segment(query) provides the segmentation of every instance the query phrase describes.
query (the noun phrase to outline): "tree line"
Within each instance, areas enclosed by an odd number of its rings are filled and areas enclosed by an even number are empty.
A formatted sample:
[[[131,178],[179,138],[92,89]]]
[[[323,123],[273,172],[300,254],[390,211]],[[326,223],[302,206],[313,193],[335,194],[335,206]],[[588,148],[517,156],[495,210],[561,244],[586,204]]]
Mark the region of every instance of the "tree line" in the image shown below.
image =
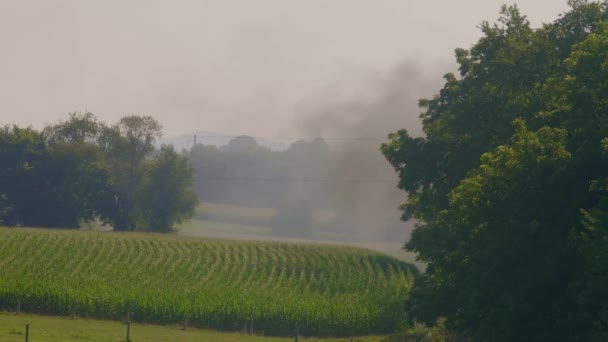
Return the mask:
[[[424,137],[411,136],[405,129],[393,134],[381,150],[400,176],[399,187],[407,193],[408,201],[402,206],[404,219],[415,219],[418,224],[405,248],[418,254],[419,260],[427,264],[426,275],[416,286],[408,303],[409,319],[430,323],[445,316],[448,328],[475,341],[607,341],[608,335],[608,2],[571,1],[569,10],[554,21],[534,30],[516,6],[503,7],[500,18],[496,24],[481,24],[482,36],[470,49],[456,49],[459,75],[446,74],[444,87],[433,98],[420,101]]]
[[[285,150],[271,150],[258,144],[253,137],[244,135],[233,138],[227,145],[218,147],[210,145],[196,144],[187,153],[195,171],[193,188],[201,201],[252,207],[276,209],[276,215],[268,222],[254,222],[244,219],[236,223],[271,226],[273,235],[310,237],[315,233],[322,232],[348,239],[358,238],[362,230],[380,241],[403,236],[403,224],[394,210],[401,201],[389,195],[400,195],[392,183],[365,183],[378,177],[364,168],[373,168],[364,164],[369,158],[357,159],[350,156],[344,156],[338,148],[331,146],[323,139],[317,138],[310,141],[300,140],[294,142]],[[366,150],[360,153],[374,153],[382,158],[375,145],[372,151]],[[347,164],[346,157],[353,161]]]
[[[194,190],[202,201],[231,204],[248,207],[271,208],[276,209],[276,215],[268,222],[263,223],[272,227],[274,235],[310,237],[314,230],[329,228],[315,221],[315,212],[330,207],[327,185],[317,182],[330,177],[329,161],[330,157],[329,146],[321,138],[311,142],[301,141],[295,142],[285,151],[274,151],[258,144],[256,140],[249,136],[243,135],[234,138],[226,145],[220,147],[198,144],[193,146],[189,152],[189,157],[195,170],[194,181]],[[237,223],[253,224],[253,222],[242,221]]]
[[[6,126],[0,129],[0,224],[7,226],[23,226],[77,228],[84,222],[96,221],[110,226],[117,231],[143,231],[166,232],[172,231],[174,225],[191,216],[197,201],[196,195],[190,190],[193,171],[187,158],[177,153],[171,145],[155,149],[155,142],[162,134],[162,126],[150,116],[125,116],[111,126],[100,121],[92,113],[72,113],[67,120],[48,125],[40,131],[30,127]]]

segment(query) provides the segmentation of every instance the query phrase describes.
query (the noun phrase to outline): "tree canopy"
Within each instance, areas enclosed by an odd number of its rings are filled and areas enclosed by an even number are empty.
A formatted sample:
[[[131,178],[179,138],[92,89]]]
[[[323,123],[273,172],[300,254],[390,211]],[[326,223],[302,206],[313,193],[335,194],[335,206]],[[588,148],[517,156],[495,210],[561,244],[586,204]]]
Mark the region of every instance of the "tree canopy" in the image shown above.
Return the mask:
[[[7,127],[0,129],[0,224],[10,226],[24,226],[78,228],[81,223],[97,219],[119,231],[135,230],[169,232],[175,224],[190,216],[197,201],[196,195],[191,191],[192,169],[186,157],[178,155],[172,148],[164,147],[155,155],[154,141],[161,135],[161,125],[152,118],[145,116],[125,116],[115,125],[109,126],[98,120],[92,113],[72,113],[67,120],[50,125],[40,132],[31,128]]]
[[[571,9],[553,22],[534,30],[516,6],[504,6],[497,24],[482,23],[482,37],[470,50],[456,49],[460,75],[447,74],[445,85],[435,97],[420,101],[424,137],[412,137],[405,129],[392,134],[381,150],[400,176],[399,187],[407,193],[408,201],[402,206],[404,219],[416,219],[418,224],[405,248],[418,253],[419,259],[428,265],[425,277],[417,286],[410,300],[411,318],[431,323],[441,316],[447,317],[448,328],[479,341],[546,340],[605,340],[608,336],[608,208],[606,204],[608,128],[608,3],[580,1],[569,1]]]

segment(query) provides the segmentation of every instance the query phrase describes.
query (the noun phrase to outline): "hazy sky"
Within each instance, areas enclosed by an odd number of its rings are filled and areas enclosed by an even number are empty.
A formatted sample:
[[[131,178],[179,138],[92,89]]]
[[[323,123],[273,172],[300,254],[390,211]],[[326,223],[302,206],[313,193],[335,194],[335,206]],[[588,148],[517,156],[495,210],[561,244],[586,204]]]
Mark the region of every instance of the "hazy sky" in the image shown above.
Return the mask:
[[[164,125],[167,136],[201,130],[233,134],[244,133],[261,136],[297,136],[295,108],[306,99],[332,96],[334,88],[365,89],[370,79],[382,78],[404,62],[417,67],[424,75],[440,76],[453,68],[453,50],[457,47],[468,47],[479,38],[478,25],[484,20],[494,21],[504,0],[240,0],[121,1],[49,0],[0,0],[0,124],[14,123],[36,127],[65,118],[68,112],[89,110],[110,123],[127,114],[152,115]],[[567,8],[566,0],[519,0],[518,4],[535,26],[553,20]]]

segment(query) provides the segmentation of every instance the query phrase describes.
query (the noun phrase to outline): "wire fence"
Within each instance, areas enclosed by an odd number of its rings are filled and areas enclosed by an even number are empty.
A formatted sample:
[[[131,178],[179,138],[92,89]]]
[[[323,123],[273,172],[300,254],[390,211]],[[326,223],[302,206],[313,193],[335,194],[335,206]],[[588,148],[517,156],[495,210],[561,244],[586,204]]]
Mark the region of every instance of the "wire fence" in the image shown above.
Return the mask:
[[[254,320],[242,321],[240,325],[236,325],[234,330],[215,330],[219,333],[239,333],[245,335],[259,336],[280,337],[297,342],[315,340],[326,338],[338,338],[343,341],[355,342],[365,340],[364,336],[358,336],[352,331],[316,330],[316,334],[306,334],[307,326],[299,324],[281,334],[274,334],[268,335],[262,330],[258,330]],[[119,321],[115,332],[122,331],[124,338],[123,342],[134,342],[132,335],[137,328],[136,324],[149,325],[149,322],[136,322],[133,318],[133,312],[126,311],[123,320]],[[26,323],[25,326],[15,326],[8,332],[17,335],[23,335],[24,342],[37,341],[31,337],[32,332],[36,332],[36,324]],[[380,341],[384,342],[407,342],[420,341],[409,337],[397,334],[387,336]],[[177,325],[157,325],[160,326],[178,328],[183,331],[193,329],[206,329],[206,327],[192,326],[188,319],[184,319],[182,323]],[[7,311],[16,315],[29,314],[38,314],[40,313],[25,311],[21,308],[25,306],[23,301],[19,300],[14,311]],[[75,308],[66,318],[72,320],[96,318],[94,317],[80,316]],[[77,333],[76,328],[72,333]]]
[[[326,331],[322,331],[317,335],[304,334],[298,325],[291,332],[283,334],[279,336],[273,334],[273,337],[282,337],[288,340],[292,340],[296,342],[303,341],[317,340],[321,338],[328,338],[332,337],[351,342],[364,340],[366,336],[356,336],[352,333],[346,332]],[[134,342],[133,338],[133,332],[137,332],[137,327],[131,319],[128,318],[119,324],[117,321],[116,329],[112,331],[116,335],[122,333],[124,337],[124,342]],[[16,326],[9,330],[8,334],[15,335],[23,335],[24,342],[36,342],[36,339],[31,336],[31,332],[35,333],[37,328],[36,324],[26,323],[25,326]],[[244,335],[261,336],[266,336],[263,331],[257,331],[253,321],[243,322],[242,329],[234,331]],[[419,338],[397,334],[387,336],[380,341],[385,342],[405,342],[424,341]],[[85,339],[90,339],[91,335],[87,334],[80,328],[75,327],[72,336],[83,335],[88,337]],[[178,329],[183,330],[190,330],[194,328],[189,326],[187,321],[184,321],[183,325]],[[71,315],[70,319],[77,320],[79,317]],[[20,310],[14,315],[21,315]],[[38,331],[44,330],[44,328],[39,328]],[[20,327],[24,328],[23,332]]]

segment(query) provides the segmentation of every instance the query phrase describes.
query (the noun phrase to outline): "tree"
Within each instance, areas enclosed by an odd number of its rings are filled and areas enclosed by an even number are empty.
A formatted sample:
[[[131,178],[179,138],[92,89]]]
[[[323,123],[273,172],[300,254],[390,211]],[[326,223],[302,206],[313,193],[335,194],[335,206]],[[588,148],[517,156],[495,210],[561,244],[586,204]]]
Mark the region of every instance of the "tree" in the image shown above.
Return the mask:
[[[49,226],[54,227],[77,228],[84,222],[88,222],[103,215],[103,210],[99,209],[110,204],[114,193],[109,183],[110,171],[103,161],[103,156],[99,148],[95,145],[86,143],[82,144],[74,143],[55,143],[48,146],[48,155],[47,164],[44,173],[46,187],[40,191],[39,196],[47,200],[38,210],[47,212],[46,218],[35,226]]]
[[[161,151],[155,154],[154,141],[161,135],[161,126],[151,117],[128,116],[123,118],[115,126],[107,126],[90,113],[71,113],[68,120],[49,125],[40,133],[32,128],[6,127],[0,130],[0,224],[11,226],[24,226],[78,228],[81,223],[97,219],[113,226],[115,230],[146,230],[168,232],[178,223],[191,216],[198,197],[190,190],[192,180],[192,169],[187,159],[177,154],[172,147],[162,147]]]
[[[110,198],[111,192],[107,184],[109,176],[108,171],[102,161],[100,151],[97,146],[82,139],[74,139],[73,122],[81,120],[80,116],[72,116],[68,122],[50,126],[41,133],[29,128],[5,127],[0,134],[0,159],[2,163],[0,169],[0,220],[4,225],[73,228],[78,228],[81,222],[92,220],[97,214],[97,208],[101,202]]]
[[[136,224],[135,209],[135,194],[138,186],[143,176],[143,167],[145,159],[154,151],[154,142],[161,137],[162,126],[150,116],[125,116],[114,126],[102,128],[102,133],[99,141],[106,154],[106,160],[111,169],[111,185],[114,191],[114,201],[112,205],[105,208],[103,217],[105,222],[111,224],[116,231],[130,231],[135,229]]]
[[[608,339],[608,333],[606,328],[608,324],[608,276],[608,177],[604,177],[592,182],[589,189],[600,196],[597,205],[590,209],[582,211],[583,217],[583,228],[579,234],[572,236],[572,244],[576,247],[578,266],[572,286],[573,290],[577,295],[576,302],[581,313],[591,327],[590,331],[586,337],[590,340],[601,341]],[[608,141],[603,140],[603,159],[607,159],[608,149]]]
[[[0,128],[0,202],[2,206],[0,210],[0,222],[4,225],[13,226],[17,225],[36,226],[45,222],[45,217],[48,212],[45,207],[47,192],[45,169],[48,165],[48,153],[44,137],[41,133],[29,128],[20,128],[16,126]]]
[[[84,144],[87,143],[96,144],[100,137],[101,130],[103,126],[93,114],[89,112],[83,113],[69,113],[69,119],[65,122],[59,122],[53,125],[47,125],[43,131],[43,133],[50,143],[57,143],[61,142],[66,143]]]
[[[176,153],[172,146],[162,146],[160,152],[145,164],[143,175],[136,192],[135,214],[136,218],[136,230],[159,232],[173,232],[175,223],[181,223],[186,219],[191,217],[198,202],[196,194],[191,190],[192,182],[192,168],[187,158]]]
[[[580,208],[582,223],[570,238],[570,243],[577,256],[574,276],[570,285],[575,295],[575,302],[578,309],[577,313],[587,334],[583,337],[589,340],[602,341],[608,339],[608,220],[607,192],[608,178],[608,101],[608,22],[596,25],[586,38],[573,46],[571,54],[565,61],[566,73],[563,77],[554,79],[548,87],[556,96],[555,103],[546,114],[553,120],[561,123],[569,132],[568,146],[574,155],[576,178],[572,177],[570,181],[583,190],[569,195],[574,198],[578,197],[583,204]]]
[[[408,202],[402,206],[404,219],[416,218],[419,223],[405,249],[417,252],[420,260],[428,264],[425,279],[416,286],[409,303],[412,317],[430,323],[445,315],[449,328],[481,341],[542,340],[585,340],[607,336],[606,306],[592,302],[591,298],[606,298],[606,253],[599,252],[604,247],[602,186],[608,165],[602,155],[601,142],[608,134],[606,115],[608,48],[603,21],[608,19],[608,2],[571,1],[571,10],[554,22],[534,31],[516,7],[503,7],[498,25],[482,24],[483,37],[469,51],[460,49],[455,52],[461,76],[446,75],[446,84],[433,99],[420,101],[425,137],[411,137],[405,129],[391,135],[381,150],[400,176],[399,187],[408,193]]]
[[[245,135],[241,135],[234,138],[229,141],[228,145],[222,147],[225,149],[232,151],[254,150],[259,147],[255,138]]]
[[[53,221],[59,227],[65,227],[78,228],[81,222],[90,221],[98,217],[103,218],[105,213],[104,209],[112,205],[114,193],[109,183],[111,174],[103,152],[98,143],[103,125],[91,112],[85,113],[71,113],[68,120],[44,127],[43,133],[47,141],[49,156],[49,166],[45,177],[49,183],[49,188],[52,192],[53,200],[47,207],[56,217]]]

